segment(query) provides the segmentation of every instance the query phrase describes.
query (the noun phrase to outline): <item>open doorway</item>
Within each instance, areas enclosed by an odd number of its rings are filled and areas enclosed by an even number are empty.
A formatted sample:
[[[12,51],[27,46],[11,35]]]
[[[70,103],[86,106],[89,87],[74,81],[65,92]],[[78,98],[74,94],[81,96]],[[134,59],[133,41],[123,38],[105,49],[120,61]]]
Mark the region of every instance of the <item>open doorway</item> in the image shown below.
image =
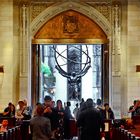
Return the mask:
[[[74,45],[78,45],[81,47],[87,46],[89,51],[88,50],[89,54],[88,54],[91,59],[91,67],[86,74],[82,77],[81,82],[78,88],[78,96],[73,95],[73,92],[70,85],[69,86],[68,80],[67,78],[62,76],[55,67],[56,66],[56,62],[54,56],[55,56],[55,52],[53,48],[54,44],[40,44],[36,45],[32,45],[32,60],[33,64],[32,69],[32,102],[33,104],[37,102],[38,101],[42,103],[45,95],[50,95],[55,101],[59,99],[60,99],[64,102],[68,101],[72,101],[76,102],[83,98],[86,100],[88,98],[92,98],[95,102],[99,98],[103,100],[103,101],[107,101],[109,100],[108,89],[109,91],[108,70],[108,49],[107,45],[97,44],[71,44]],[[70,44],[60,44],[56,46],[63,52],[63,57],[68,57],[68,48],[72,45]],[[62,65],[64,70],[68,71],[68,65],[64,64],[66,60],[63,59],[65,58],[59,58],[58,62]],[[81,55],[82,62],[83,61],[85,61],[82,59],[87,59]]]

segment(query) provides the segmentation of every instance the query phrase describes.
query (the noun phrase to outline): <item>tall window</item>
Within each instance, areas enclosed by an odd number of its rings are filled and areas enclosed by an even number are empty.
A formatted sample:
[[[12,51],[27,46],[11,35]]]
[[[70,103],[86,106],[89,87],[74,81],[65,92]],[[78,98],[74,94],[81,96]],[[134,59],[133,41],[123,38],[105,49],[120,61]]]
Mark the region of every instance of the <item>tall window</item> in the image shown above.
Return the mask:
[[[44,96],[48,95],[50,94],[53,98],[54,94],[56,85],[56,79],[54,74],[55,72],[55,66],[54,51],[52,47],[54,46],[52,45],[40,45],[40,58],[41,56],[40,63],[40,94],[39,98],[41,99],[38,99],[42,102],[43,102]]]
[[[102,88],[101,90],[102,82],[101,84],[102,74],[102,49],[101,45],[93,45],[93,69],[92,67],[93,73],[93,94],[94,94],[96,99],[100,98],[100,100],[102,95],[101,94],[102,90],[101,92]]]
[[[100,45],[94,44],[96,45],[86,45],[88,46],[89,54],[90,58],[91,56],[91,70],[90,68],[88,72],[82,79],[82,98],[86,99],[90,97],[91,98],[96,102],[96,101],[99,97],[101,100],[102,96],[102,83],[103,85],[102,76],[102,45],[98,44]]]

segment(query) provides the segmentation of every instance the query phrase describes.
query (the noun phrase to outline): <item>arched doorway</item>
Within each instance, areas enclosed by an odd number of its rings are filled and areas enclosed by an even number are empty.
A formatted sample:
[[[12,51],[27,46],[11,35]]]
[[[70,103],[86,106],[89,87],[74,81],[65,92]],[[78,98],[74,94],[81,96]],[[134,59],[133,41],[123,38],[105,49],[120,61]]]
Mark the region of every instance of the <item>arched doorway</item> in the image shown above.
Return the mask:
[[[94,21],[90,19],[86,16],[76,11],[70,10],[66,10],[68,11],[62,12],[49,20],[37,31],[32,42],[33,43],[32,48],[33,55],[32,56],[33,63],[32,72],[32,93],[33,100],[32,102],[34,105],[39,98],[39,89],[37,85],[39,85],[39,66],[38,66],[40,59],[40,51],[37,46],[39,46],[39,44],[93,44],[100,44],[103,46],[102,53],[102,84],[102,99],[106,102],[110,101],[109,100],[109,54],[108,41],[106,33],[101,29],[99,25],[97,25]],[[70,19],[70,24],[66,22],[69,22]]]

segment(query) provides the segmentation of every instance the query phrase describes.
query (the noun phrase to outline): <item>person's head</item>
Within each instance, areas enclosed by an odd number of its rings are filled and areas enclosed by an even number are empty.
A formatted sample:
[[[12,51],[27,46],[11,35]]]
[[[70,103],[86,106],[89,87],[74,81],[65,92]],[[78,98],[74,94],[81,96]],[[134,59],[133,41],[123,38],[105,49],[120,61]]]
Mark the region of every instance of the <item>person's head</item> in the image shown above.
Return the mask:
[[[135,106],[137,102],[137,100],[134,100],[133,103]]]
[[[73,71],[71,75],[74,77],[76,76],[76,73],[74,72]]]
[[[93,100],[90,98],[89,97],[86,101],[86,106],[89,107],[93,107]]]
[[[8,108],[11,110],[15,110],[15,106],[10,102],[8,105]]]
[[[11,107],[12,105],[12,103],[10,101],[8,104],[8,107]]]
[[[51,101],[51,107],[54,108],[55,106],[55,101]]]
[[[62,107],[62,101],[61,100],[57,100],[57,107]]]
[[[37,102],[36,105],[37,106],[41,104],[40,102]]]
[[[27,100],[24,99],[23,101],[25,106],[27,106]]]
[[[82,111],[86,109],[87,108],[86,103],[87,102],[82,102],[84,103],[80,103],[80,110]]]
[[[76,103],[76,107],[78,108],[78,103]]]
[[[97,105],[101,105],[102,103],[101,99],[97,99]]]
[[[52,98],[50,96],[46,95],[44,99],[44,102],[47,107],[51,107]]]
[[[42,116],[44,112],[44,108],[42,104],[38,104],[36,108],[36,113],[38,116]]]
[[[12,104],[10,108],[13,112],[15,110],[15,106]]]
[[[20,101],[18,102],[19,108],[23,108],[24,106],[24,102],[22,101]]]
[[[68,100],[67,105],[69,108],[71,105],[71,104]]]
[[[110,108],[108,103],[106,103],[104,104],[105,110],[109,110]]]
[[[83,99],[82,97],[81,102],[84,102],[84,98]]]

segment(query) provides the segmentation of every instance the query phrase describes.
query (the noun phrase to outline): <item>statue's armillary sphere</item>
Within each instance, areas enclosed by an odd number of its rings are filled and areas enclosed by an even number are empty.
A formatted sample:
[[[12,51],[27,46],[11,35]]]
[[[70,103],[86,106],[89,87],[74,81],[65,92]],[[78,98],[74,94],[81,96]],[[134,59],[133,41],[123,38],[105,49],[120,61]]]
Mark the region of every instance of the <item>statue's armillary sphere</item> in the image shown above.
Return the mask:
[[[63,48],[60,49],[61,46],[58,45],[54,45],[53,48],[55,52],[54,57],[55,55],[56,66],[55,66],[59,73],[63,76],[67,78],[69,83],[70,83],[71,86],[73,86],[77,84],[78,84],[79,80],[85,75],[91,66],[91,57],[90,59],[87,45],[67,45],[69,46],[64,48],[62,49]],[[69,63],[71,63],[76,66],[76,65],[80,65],[80,70],[76,71],[75,67],[71,72],[68,72],[68,70],[66,70],[66,67],[69,61]],[[68,48],[69,48],[69,52],[70,50],[73,56],[72,58],[67,57]],[[74,58],[80,58],[81,56],[81,61],[76,61],[78,60]],[[75,54],[76,51],[81,52],[80,54],[76,54],[76,57]]]

